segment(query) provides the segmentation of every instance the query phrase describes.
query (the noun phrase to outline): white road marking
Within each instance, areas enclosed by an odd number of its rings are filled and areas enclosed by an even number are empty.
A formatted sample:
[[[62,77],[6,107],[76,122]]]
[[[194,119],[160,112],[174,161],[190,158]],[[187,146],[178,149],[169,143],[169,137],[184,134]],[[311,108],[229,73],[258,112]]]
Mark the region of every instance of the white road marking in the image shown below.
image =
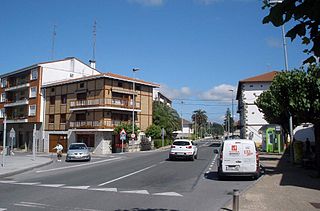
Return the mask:
[[[39,208],[45,209],[46,207],[46,205],[34,203],[26,202],[22,202],[18,203],[15,203],[14,206],[28,207]]]
[[[8,184],[12,183],[16,183],[16,181],[10,180],[3,180],[1,181],[0,182],[0,183],[4,183]]]
[[[153,165],[152,165],[143,169],[139,170],[134,172],[120,177],[106,182],[102,183],[98,185],[99,187],[104,185],[109,184],[116,181],[120,180],[133,175],[149,169],[156,166],[155,164]]]
[[[40,184],[36,186],[47,187],[60,187],[66,185],[64,184]]]
[[[14,184],[25,185],[35,185],[40,183],[38,182],[20,182],[22,183],[17,182],[17,183]]]
[[[112,192],[117,192],[117,188],[91,188],[87,190],[101,191]]]
[[[82,164],[70,166],[66,166],[52,169],[45,170],[41,170],[35,172],[37,173],[40,173],[54,171],[60,170],[73,168],[85,166],[92,165],[99,163],[107,162],[115,160],[122,159],[121,157],[116,157],[118,158],[115,158],[104,160],[93,162]]]
[[[0,211],[6,211],[8,209],[6,208],[0,208]]]
[[[85,190],[89,188],[91,186],[64,186],[60,188],[73,189],[80,189]]]
[[[131,193],[140,194],[144,194],[148,195],[150,193],[146,190],[133,190],[131,191],[120,191],[120,193]]]
[[[166,192],[162,193],[155,193],[151,195],[162,196],[177,196],[182,197],[184,196],[175,192]]]

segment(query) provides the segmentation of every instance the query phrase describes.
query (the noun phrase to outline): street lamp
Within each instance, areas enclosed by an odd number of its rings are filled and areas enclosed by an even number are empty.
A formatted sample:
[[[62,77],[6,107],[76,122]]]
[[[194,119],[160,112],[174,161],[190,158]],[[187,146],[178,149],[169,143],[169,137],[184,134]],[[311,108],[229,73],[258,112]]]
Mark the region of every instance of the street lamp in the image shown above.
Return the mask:
[[[3,137],[3,142],[2,157],[2,167],[5,167],[5,156],[6,150],[5,152],[6,146],[6,126],[7,118],[6,113],[2,114],[4,115],[3,126],[4,124]]]
[[[133,95],[132,110],[132,137],[136,136],[134,135],[135,133],[134,134],[135,120],[135,73],[141,69],[138,68],[134,68],[132,69],[133,73]]]
[[[234,135],[234,127],[233,129],[234,123],[234,114],[233,103],[234,105],[233,98],[233,91],[235,90],[232,89],[228,90],[232,92],[232,119],[233,123],[231,128],[232,136]]]

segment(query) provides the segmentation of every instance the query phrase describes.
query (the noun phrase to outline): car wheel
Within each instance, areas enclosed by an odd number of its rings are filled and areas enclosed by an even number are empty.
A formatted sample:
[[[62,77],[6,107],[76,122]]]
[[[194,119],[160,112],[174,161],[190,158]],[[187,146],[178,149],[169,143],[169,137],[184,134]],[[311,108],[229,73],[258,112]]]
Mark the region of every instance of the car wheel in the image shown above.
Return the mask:
[[[198,154],[197,154],[193,157],[196,159],[198,159]]]
[[[191,161],[194,161],[194,156],[193,154],[190,158]]]

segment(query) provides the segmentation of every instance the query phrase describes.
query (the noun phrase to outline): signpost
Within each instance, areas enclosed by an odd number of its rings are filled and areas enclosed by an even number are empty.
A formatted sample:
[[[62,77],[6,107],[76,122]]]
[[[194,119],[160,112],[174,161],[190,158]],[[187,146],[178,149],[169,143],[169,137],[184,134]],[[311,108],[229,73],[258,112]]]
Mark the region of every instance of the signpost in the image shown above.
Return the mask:
[[[120,139],[122,142],[121,146],[122,148],[121,152],[123,153],[123,144],[126,139],[126,132],[123,128],[122,131],[120,133]]]
[[[9,155],[11,155],[12,152],[13,154],[13,145],[14,141],[13,141],[15,137],[16,133],[13,127],[10,131],[9,135],[11,139],[10,150],[10,151]]]
[[[165,132],[164,128],[161,129],[162,143],[162,147],[164,147],[164,140]]]

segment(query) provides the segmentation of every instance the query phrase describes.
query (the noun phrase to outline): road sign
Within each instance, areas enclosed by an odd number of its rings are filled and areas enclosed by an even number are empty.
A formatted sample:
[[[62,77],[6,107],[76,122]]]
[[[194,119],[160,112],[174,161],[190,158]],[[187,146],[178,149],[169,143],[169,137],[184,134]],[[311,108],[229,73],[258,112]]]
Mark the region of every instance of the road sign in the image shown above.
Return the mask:
[[[133,132],[131,135],[132,140],[133,139],[135,138],[135,134]]]
[[[120,133],[120,140],[126,140],[126,133],[124,129],[122,129]]]
[[[16,134],[14,129],[13,128],[11,129],[9,134],[10,138],[15,138],[15,134]]]

